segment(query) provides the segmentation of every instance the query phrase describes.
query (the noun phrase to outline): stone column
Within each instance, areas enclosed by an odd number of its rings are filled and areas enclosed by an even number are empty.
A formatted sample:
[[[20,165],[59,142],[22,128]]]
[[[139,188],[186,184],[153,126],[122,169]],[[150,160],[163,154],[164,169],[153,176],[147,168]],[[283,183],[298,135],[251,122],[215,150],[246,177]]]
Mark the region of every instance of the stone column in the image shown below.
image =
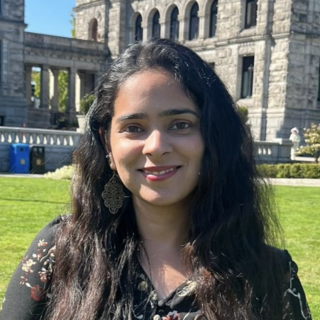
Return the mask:
[[[42,65],[41,68],[41,87],[40,104],[40,108],[44,109],[48,109],[49,103],[49,69],[48,65]]]
[[[76,82],[76,73],[77,73],[75,68],[68,68],[68,94],[67,113],[69,123],[75,122],[76,120],[75,113],[76,115],[75,102]]]
[[[97,87],[99,83],[99,79],[100,77],[98,71],[97,71],[95,72],[94,73],[93,79],[94,83],[94,86],[93,84],[94,88],[94,94],[96,91],[96,87]]]
[[[75,109],[77,113],[80,112],[80,100],[83,98],[84,94],[84,89],[83,91],[84,85],[84,73],[78,71],[76,74],[75,87]]]
[[[143,35],[142,39],[143,37],[142,41],[146,41],[147,40],[149,36],[148,31],[148,22],[143,20],[142,19],[142,23],[141,26],[143,31]]]
[[[29,108],[32,104],[32,89],[31,85],[32,77],[32,66],[25,66],[25,70],[26,88],[26,94],[27,104]]]
[[[165,38],[166,36],[166,20],[164,19],[160,19],[159,23],[160,25],[160,38]]]
[[[59,97],[58,84],[59,70],[55,69],[50,69],[49,75],[50,77],[49,98],[50,96],[50,109],[51,107],[50,114],[50,123],[54,126],[57,122],[57,117],[59,110]]]
[[[179,21],[179,41],[183,43],[184,42],[188,39],[189,33],[189,25],[186,20],[185,16],[181,16],[183,15],[179,13],[178,19]]]
[[[205,12],[198,12],[199,23],[198,30],[198,39],[203,39],[207,38],[205,36],[205,24],[206,20],[204,19],[208,18],[205,14]]]
[[[58,112],[59,102],[58,81],[59,71],[60,70],[55,69],[51,69],[50,72],[50,105],[53,112]]]

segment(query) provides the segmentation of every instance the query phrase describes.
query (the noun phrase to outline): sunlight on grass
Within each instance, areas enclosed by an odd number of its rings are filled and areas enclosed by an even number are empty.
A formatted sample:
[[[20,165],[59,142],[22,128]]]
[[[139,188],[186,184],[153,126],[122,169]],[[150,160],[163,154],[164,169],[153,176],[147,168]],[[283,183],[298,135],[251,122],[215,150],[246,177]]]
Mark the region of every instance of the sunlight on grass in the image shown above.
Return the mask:
[[[2,300],[6,286],[13,272],[35,235],[49,222],[58,215],[68,212],[69,190],[69,181],[58,180],[13,178],[0,178],[0,259],[0,302]],[[319,249],[320,243],[320,223],[319,204],[320,192],[319,188],[276,186],[275,191],[280,220],[284,230],[286,247],[299,267],[299,275],[304,287],[306,294],[314,319],[320,319],[320,253]]]
[[[11,178],[0,178],[0,213],[1,211],[0,220],[0,302],[2,300],[6,286],[15,268],[23,256],[26,250],[37,233],[49,222],[55,217],[59,215],[67,212],[69,197],[69,181],[59,181],[43,179]]]
[[[288,187],[278,186],[274,188],[279,212],[280,221],[284,230],[286,248],[287,248],[293,259],[299,265],[299,276],[304,287],[309,305],[314,319],[320,319],[320,253],[319,249],[320,245],[320,216],[319,212],[320,206],[320,189],[308,187]]]

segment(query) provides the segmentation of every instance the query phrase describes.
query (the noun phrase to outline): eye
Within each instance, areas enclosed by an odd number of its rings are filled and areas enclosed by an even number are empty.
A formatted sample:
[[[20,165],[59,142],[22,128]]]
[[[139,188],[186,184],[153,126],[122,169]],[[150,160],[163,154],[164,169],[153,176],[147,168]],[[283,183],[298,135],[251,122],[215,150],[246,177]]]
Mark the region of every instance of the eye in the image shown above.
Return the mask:
[[[138,126],[134,125],[130,125],[126,127],[125,128],[123,131],[125,132],[134,133],[142,132],[143,130]]]
[[[189,129],[191,126],[191,124],[187,122],[178,122],[174,124],[170,127],[170,130],[180,130]]]

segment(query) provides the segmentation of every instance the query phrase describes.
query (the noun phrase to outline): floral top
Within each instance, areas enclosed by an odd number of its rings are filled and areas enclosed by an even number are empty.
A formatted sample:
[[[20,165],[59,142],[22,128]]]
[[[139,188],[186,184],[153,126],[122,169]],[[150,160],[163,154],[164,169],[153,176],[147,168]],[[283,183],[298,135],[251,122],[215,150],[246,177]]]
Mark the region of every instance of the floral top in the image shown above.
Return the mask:
[[[54,234],[62,218],[58,217],[44,228],[35,239],[13,275],[8,287],[4,300],[0,314],[0,320],[40,320],[50,295],[49,285],[53,270],[55,261],[55,255]],[[159,300],[150,280],[141,267],[136,282],[136,287],[134,299],[133,319],[146,320],[205,320],[206,318],[194,304],[195,298],[196,282],[190,281],[186,281],[167,297],[163,300]],[[284,320],[312,320],[311,315],[307,304],[305,295],[297,274],[298,269],[296,264],[292,260],[287,251],[283,251],[287,259],[289,272],[288,277],[289,281],[288,288],[285,293],[288,297],[290,314],[285,315]]]

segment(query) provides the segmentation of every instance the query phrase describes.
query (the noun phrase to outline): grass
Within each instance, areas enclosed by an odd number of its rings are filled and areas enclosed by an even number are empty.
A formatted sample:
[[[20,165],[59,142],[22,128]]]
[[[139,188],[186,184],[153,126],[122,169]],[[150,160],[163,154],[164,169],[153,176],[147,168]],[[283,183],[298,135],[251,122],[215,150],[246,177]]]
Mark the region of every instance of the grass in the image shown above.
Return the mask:
[[[15,178],[0,178],[0,270],[0,302],[2,300],[6,286],[14,269],[22,257],[37,232],[56,216],[68,210],[69,181],[59,180]],[[284,229],[287,248],[299,267],[299,275],[304,287],[311,311],[314,319],[320,319],[320,239],[319,188],[275,186],[275,191],[280,220]]]
[[[26,250],[37,233],[49,222],[58,215],[66,212],[68,200],[68,194],[69,182],[61,180],[52,180],[32,178],[15,178],[0,178],[0,281],[0,301],[2,301],[5,289],[13,271],[23,256]]]
[[[280,221],[284,230],[285,242],[286,246],[294,261],[298,264],[299,270],[299,276],[304,288],[311,311],[314,319],[320,319],[320,226],[320,189],[309,187],[289,187],[277,186],[275,189],[276,199],[278,207]]]

